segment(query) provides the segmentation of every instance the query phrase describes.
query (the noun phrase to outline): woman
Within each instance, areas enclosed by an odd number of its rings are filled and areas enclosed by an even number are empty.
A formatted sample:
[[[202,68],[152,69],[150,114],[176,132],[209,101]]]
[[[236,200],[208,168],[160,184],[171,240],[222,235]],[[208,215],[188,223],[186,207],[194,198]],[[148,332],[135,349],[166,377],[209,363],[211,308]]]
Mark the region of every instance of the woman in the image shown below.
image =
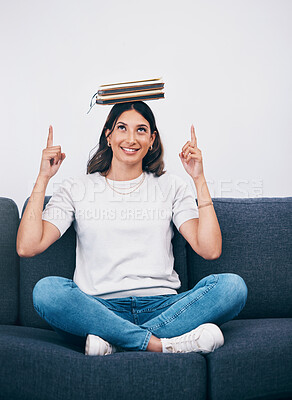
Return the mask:
[[[181,285],[179,278],[173,267],[174,260],[172,250],[173,223],[195,252],[206,259],[211,260],[220,257],[222,243],[221,232],[204,175],[201,152],[198,148],[194,127],[191,127],[191,140],[184,145],[179,155],[186,172],[192,177],[197,191],[198,207],[188,185],[179,177],[164,171],[163,149],[153,113],[146,103],[139,101],[114,105],[109,114],[100,137],[98,150],[88,162],[86,175],[65,179],[42,212],[45,191],[50,178],[56,174],[65,158],[60,146],[53,146],[53,131],[50,125],[46,148],[43,152],[39,175],[21,221],[17,238],[17,251],[20,256],[30,257],[42,252],[59,239],[73,222],[77,236],[76,265],[73,280],[60,277],[45,277],[36,284],[33,293],[33,301],[36,311],[60,334],[68,340],[82,340],[87,355],[104,355],[120,351],[137,350],[157,352],[194,352],[209,353],[223,345],[224,339],[219,326],[239,314],[246,302],[247,288],[242,278],[235,274],[221,274],[206,276],[191,289],[178,295],[177,290]]]

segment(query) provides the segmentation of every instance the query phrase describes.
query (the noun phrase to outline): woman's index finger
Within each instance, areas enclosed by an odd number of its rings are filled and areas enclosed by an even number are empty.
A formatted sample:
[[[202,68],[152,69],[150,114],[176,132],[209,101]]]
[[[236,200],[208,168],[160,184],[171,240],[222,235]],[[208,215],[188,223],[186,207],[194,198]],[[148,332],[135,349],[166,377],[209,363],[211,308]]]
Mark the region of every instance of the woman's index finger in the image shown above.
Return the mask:
[[[49,132],[47,140],[47,147],[49,147],[53,146],[53,129],[51,125],[49,127]]]
[[[193,146],[197,147],[197,138],[196,138],[194,126],[192,124],[191,129],[191,142],[195,145]]]

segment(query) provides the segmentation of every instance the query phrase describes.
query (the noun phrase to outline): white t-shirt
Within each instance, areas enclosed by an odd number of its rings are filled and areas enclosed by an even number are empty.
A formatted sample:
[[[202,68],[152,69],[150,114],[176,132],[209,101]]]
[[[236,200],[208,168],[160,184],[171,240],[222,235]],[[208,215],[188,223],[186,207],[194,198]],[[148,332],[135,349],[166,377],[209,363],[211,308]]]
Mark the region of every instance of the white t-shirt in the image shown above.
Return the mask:
[[[181,285],[178,274],[173,270],[174,262],[172,244],[173,230],[172,223],[178,230],[182,223],[190,219],[199,217],[194,191],[183,179],[167,172],[158,178],[151,173],[146,173],[143,183],[132,193],[124,195],[116,192],[131,192],[143,177],[142,173],[138,178],[127,181],[119,181],[107,180],[114,187],[115,191],[107,184],[105,178],[97,172],[63,180],[48,202],[42,214],[42,219],[51,222],[60,230],[60,238],[73,222],[77,234],[76,265],[73,280],[82,291],[105,299],[134,296],[152,296],[166,294],[176,294]]]

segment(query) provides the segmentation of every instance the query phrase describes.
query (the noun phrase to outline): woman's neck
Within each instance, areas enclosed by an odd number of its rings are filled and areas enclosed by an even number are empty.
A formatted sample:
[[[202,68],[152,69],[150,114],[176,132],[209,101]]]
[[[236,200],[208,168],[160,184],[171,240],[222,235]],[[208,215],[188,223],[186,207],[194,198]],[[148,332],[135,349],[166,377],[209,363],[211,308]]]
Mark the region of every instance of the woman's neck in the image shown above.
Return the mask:
[[[125,181],[132,180],[137,178],[143,173],[142,166],[143,165],[137,166],[132,166],[134,165],[129,166],[125,165],[120,165],[116,167],[112,161],[112,163],[108,172],[106,176],[109,179],[117,181]]]

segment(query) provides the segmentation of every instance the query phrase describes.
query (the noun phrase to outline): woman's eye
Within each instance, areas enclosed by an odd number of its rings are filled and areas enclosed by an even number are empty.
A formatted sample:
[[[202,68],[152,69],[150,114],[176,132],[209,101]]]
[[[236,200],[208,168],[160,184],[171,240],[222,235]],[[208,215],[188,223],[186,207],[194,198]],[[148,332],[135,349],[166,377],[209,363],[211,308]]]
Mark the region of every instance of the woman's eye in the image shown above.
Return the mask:
[[[140,127],[139,129],[138,127],[138,131],[143,130],[141,131],[146,132],[146,129],[144,127]],[[126,127],[122,125],[120,125],[119,124],[118,129],[122,128],[122,130]]]

